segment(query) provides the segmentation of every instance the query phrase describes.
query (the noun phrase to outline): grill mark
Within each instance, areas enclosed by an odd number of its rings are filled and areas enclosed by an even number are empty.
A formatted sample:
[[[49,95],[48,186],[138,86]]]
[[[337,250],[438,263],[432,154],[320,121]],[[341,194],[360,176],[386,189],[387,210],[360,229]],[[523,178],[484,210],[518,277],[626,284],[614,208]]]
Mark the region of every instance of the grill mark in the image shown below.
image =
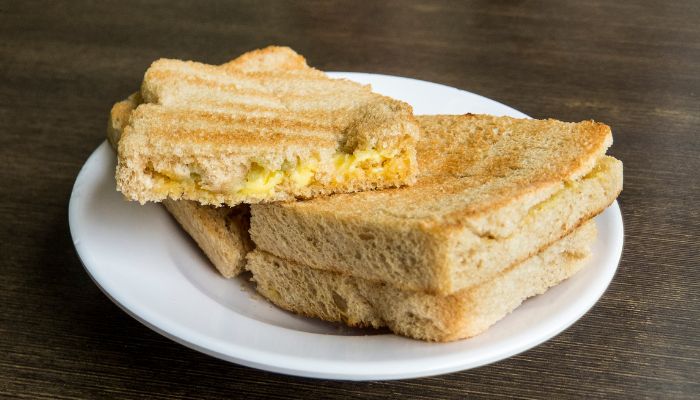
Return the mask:
[[[132,118],[131,123],[136,130],[143,130],[149,135],[162,135],[174,140],[186,140],[189,134],[202,138],[213,139],[218,138],[239,139],[247,137],[257,140],[262,138],[299,137],[301,143],[308,143],[309,138],[316,138],[326,143],[337,143],[341,135],[330,126],[297,118],[293,116],[283,114],[279,116],[251,116],[247,114],[213,113],[209,111],[168,109],[155,105],[142,105],[137,109]]]
[[[218,67],[211,65],[196,63],[185,62],[176,60],[160,60],[151,66],[144,77],[144,81],[159,77],[164,78],[173,77],[181,79],[184,77],[195,78],[201,81],[210,82],[223,82],[227,84],[237,84],[240,88],[261,89],[261,83],[259,79],[256,79],[245,73],[236,71],[225,71]]]
[[[220,129],[222,125],[233,127],[251,126],[257,129],[266,129],[289,130],[314,132],[320,135],[337,135],[333,128],[333,124],[326,123],[322,120],[316,120],[299,115],[291,115],[287,113],[278,113],[274,110],[258,115],[252,115],[243,110],[239,113],[225,112],[214,112],[207,110],[168,108],[156,105],[141,105],[133,115],[132,125],[144,124],[149,125],[154,124],[174,127],[181,126],[191,126],[199,124],[206,126],[211,125]],[[158,120],[151,122],[154,118]]]
[[[158,99],[167,94],[176,98],[180,98],[187,89],[196,89],[200,91],[204,89],[208,89],[210,94],[228,95],[233,98],[243,96],[247,96],[277,103],[279,103],[279,99],[261,86],[257,84],[255,85],[246,85],[244,79],[227,82],[222,82],[218,80],[213,80],[198,76],[184,74],[179,71],[154,71],[148,73],[144,79],[144,86],[152,92]]]
[[[249,146],[253,147],[267,144],[261,142],[261,134],[266,142],[274,142],[290,146],[312,146],[316,148],[328,148],[335,149],[337,146],[337,141],[315,136],[303,136],[298,133],[290,134],[278,131],[265,132],[248,130],[203,130],[199,128],[187,127],[180,127],[176,130],[172,130],[165,126],[150,126],[145,130],[153,137],[167,137],[169,141],[191,142],[194,138],[197,140],[206,140],[206,142],[219,145],[225,145],[235,141],[238,146]]]
[[[165,100],[172,102],[192,100],[192,94],[184,93],[186,89],[196,90],[202,97],[215,98],[219,97],[222,102],[229,102],[248,96],[251,103],[260,102],[269,104],[276,103],[292,112],[321,111],[342,111],[359,105],[373,98],[373,94],[369,85],[362,85],[346,80],[333,80],[325,76],[301,74],[292,74],[288,77],[280,77],[278,73],[242,73],[211,66],[204,68],[195,68],[185,63],[179,64],[180,69],[174,70],[178,65],[170,60],[167,64],[162,61],[155,65],[147,72],[144,82],[145,87],[153,89],[156,101]],[[188,65],[187,71],[182,71],[182,65]],[[344,103],[343,99],[353,99]]]

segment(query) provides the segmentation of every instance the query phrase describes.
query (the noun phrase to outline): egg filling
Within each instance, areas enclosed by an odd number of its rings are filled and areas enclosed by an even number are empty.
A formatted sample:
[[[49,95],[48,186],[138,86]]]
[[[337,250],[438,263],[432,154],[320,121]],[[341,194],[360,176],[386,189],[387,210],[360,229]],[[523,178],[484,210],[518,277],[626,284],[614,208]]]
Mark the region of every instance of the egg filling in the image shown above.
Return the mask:
[[[410,159],[406,153],[394,154],[371,149],[369,150],[357,150],[351,154],[338,152],[332,158],[330,171],[330,187],[338,186],[359,178],[375,179],[380,178],[391,180],[403,177],[410,165]],[[236,189],[238,194],[264,196],[274,193],[276,187],[288,185],[296,189],[306,187],[317,182],[317,172],[321,169],[319,159],[312,158],[307,160],[285,161],[279,169],[269,169],[257,163],[253,163],[242,185]]]
[[[214,193],[234,193],[241,196],[249,196],[263,198],[273,194],[279,188],[301,189],[317,183],[332,188],[346,185],[358,179],[395,181],[404,178],[409,171],[411,162],[410,157],[406,151],[381,151],[370,149],[368,150],[357,150],[352,153],[337,152],[330,160],[323,163],[316,157],[305,159],[287,160],[277,169],[267,167],[261,163],[253,162],[248,169],[243,180],[230,183],[213,184],[207,180],[201,169],[189,164],[166,170],[158,170],[150,164],[148,168],[149,172],[163,191],[197,192],[202,190]]]

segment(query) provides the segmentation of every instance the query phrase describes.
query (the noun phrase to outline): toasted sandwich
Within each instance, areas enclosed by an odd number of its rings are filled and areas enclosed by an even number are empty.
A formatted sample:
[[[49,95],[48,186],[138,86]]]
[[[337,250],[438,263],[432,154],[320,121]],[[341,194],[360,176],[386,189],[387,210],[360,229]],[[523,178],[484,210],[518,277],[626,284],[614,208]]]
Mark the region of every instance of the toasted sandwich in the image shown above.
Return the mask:
[[[447,341],[477,335],[518,306],[525,298],[538,294],[574,274],[584,263],[595,235],[595,224],[589,220],[612,202],[622,188],[622,164],[604,153],[612,141],[609,127],[589,121],[576,124],[473,115],[416,117],[423,135],[417,145],[417,161],[422,169],[414,186],[370,192],[343,194],[297,202],[252,205],[252,243],[248,235],[248,206],[214,208],[191,201],[165,199],[163,203],[200,246],[224,277],[236,276],[245,266],[252,272],[258,291],[278,306],[305,315],[356,326],[388,327],[398,334],[431,341]],[[278,69],[302,76],[319,73],[293,57],[274,51],[248,54],[218,68],[255,73],[274,73]],[[132,119],[131,113],[145,101],[144,90],[113,107],[107,138],[116,146]],[[192,103],[205,110],[218,105],[205,95]]]
[[[129,199],[141,202],[184,199],[217,206],[309,198],[326,194],[395,187],[413,183],[418,172],[414,149],[420,131],[408,104],[372,92],[370,87],[346,80],[333,79],[307,65],[304,58],[287,48],[270,47],[248,53],[222,66],[167,59],[156,60],[146,71],[138,100],[140,104],[130,113],[118,144],[117,188]]]
[[[337,195],[308,201],[252,205],[250,234],[257,249],[285,260],[310,267],[392,285],[399,289],[446,295],[480,284],[538,253],[605,209],[616,198],[622,187],[622,163],[604,154],[612,141],[610,127],[596,122],[567,123],[551,120],[520,119],[479,115],[417,117],[422,131],[417,153],[421,172],[415,185],[397,189]]]
[[[527,298],[543,293],[549,288],[572,276],[583,267],[590,254],[590,246],[596,235],[595,222],[589,220],[571,233],[534,256],[508,268],[489,280],[446,296],[417,291],[403,290],[385,283],[354,277],[338,272],[315,269],[298,263],[280,258],[260,250],[249,253],[247,268],[252,271],[257,291],[279,307],[303,315],[330,321],[343,322],[350,326],[379,328],[387,327],[395,333],[417,339],[442,342],[468,338],[481,333],[515,309]]]
[[[246,268],[252,272],[257,290],[274,304],[299,314],[361,327],[387,327],[399,335],[430,341],[450,341],[478,335],[519,306],[526,298],[537,295],[575,274],[586,264],[596,233],[593,217],[612,203],[622,188],[622,163],[604,154],[612,141],[609,127],[593,122],[569,123],[473,115],[456,116],[418,116],[422,131],[417,153],[422,172],[413,187],[322,198],[301,202],[251,206],[251,234],[257,248],[248,254]]]

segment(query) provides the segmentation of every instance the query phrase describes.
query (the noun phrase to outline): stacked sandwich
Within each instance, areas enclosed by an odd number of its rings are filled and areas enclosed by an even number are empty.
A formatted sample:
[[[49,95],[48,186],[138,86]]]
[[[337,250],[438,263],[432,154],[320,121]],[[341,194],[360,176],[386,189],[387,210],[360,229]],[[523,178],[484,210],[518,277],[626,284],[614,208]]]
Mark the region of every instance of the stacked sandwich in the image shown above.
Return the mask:
[[[516,308],[524,299],[541,293],[576,273],[585,263],[596,233],[592,218],[611,204],[622,189],[622,162],[604,154],[613,140],[608,126],[590,121],[575,123],[477,115],[413,116],[410,105],[372,92],[369,87],[345,80],[330,79],[288,48],[272,47],[248,53],[221,66],[171,60],[157,60],[146,72],[141,90],[112,108],[107,137],[118,152],[117,187],[131,201],[161,201],[199,245],[219,271],[228,278],[250,270],[258,292],[278,306],[296,313],[355,326],[386,327],[403,336],[432,341],[449,341],[477,335]]]

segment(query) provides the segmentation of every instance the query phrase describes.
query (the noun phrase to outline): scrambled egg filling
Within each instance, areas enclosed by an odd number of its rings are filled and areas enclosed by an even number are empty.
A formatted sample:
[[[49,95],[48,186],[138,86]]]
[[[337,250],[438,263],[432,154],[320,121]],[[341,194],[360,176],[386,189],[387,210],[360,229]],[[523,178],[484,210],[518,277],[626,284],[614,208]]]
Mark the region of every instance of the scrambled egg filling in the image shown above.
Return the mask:
[[[407,172],[410,162],[409,156],[405,153],[389,153],[371,150],[356,150],[351,154],[338,152],[331,159],[330,186],[339,185],[360,178],[383,178],[389,180],[401,177]],[[309,186],[316,181],[316,175],[319,170],[328,170],[328,166],[321,168],[321,161],[315,158],[305,160],[285,161],[279,169],[270,169],[258,163],[253,162],[247,173],[243,182],[227,189],[241,195],[266,196],[273,193],[279,185],[288,185],[297,189]],[[163,189],[186,186],[189,190],[207,188],[199,173],[188,171],[167,171],[157,172],[150,166],[152,174],[158,178]]]
[[[280,170],[272,171],[265,168],[256,163],[253,163],[246,177],[244,184],[237,192],[243,195],[258,194],[270,193],[274,188],[274,187],[283,181],[285,177],[284,172]]]
[[[332,161],[333,169],[331,176],[331,184],[339,184],[362,176],[369,177],[382,177],[391,179],[404,172],[408,168],[409,160],[406,155],[394,155],[380,152],[376,150],[357,150],[351,154],[343,153],[335,154]],[[319,159],[314,159],[302,161],[298,160],[295,162],[285,161],[280,169],[270,170],[256,163],[252,165],[242,186],[238,188],[237,193],[244,195],[266,195],[274,192],[276,186],[283,183],[288,182],[295,188],[300,188],[308,186],[314,182],[316,173],[319,168]]]

